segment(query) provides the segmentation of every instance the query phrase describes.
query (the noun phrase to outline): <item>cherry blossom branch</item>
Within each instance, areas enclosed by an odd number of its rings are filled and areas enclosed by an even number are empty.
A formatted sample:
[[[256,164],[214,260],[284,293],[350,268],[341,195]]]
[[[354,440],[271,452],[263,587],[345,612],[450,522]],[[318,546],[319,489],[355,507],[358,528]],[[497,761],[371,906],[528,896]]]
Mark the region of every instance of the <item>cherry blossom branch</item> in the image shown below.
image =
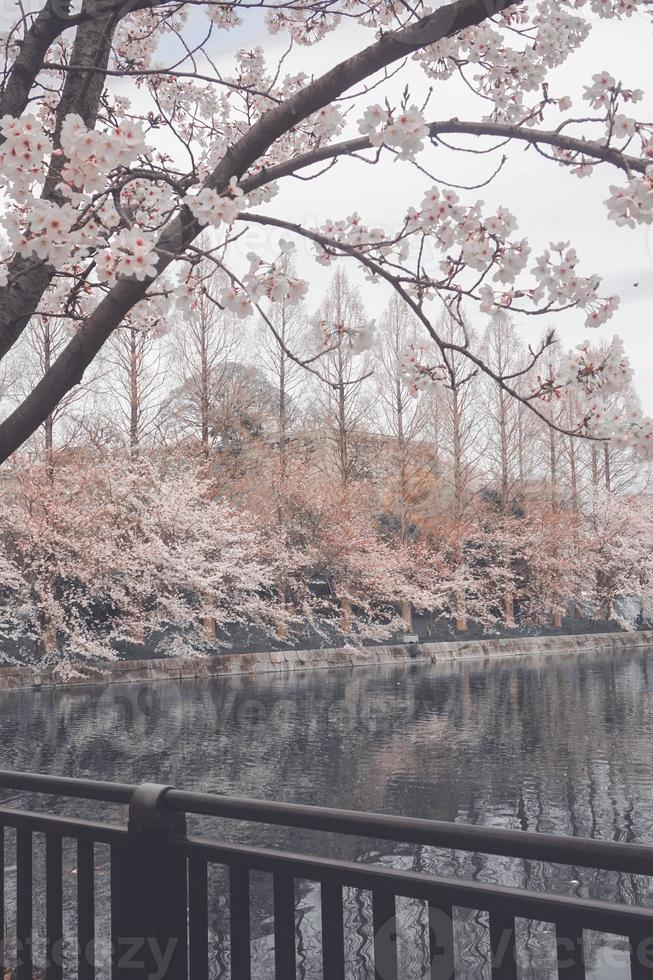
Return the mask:
[[[277,139],[302,120],[326,106],[353,86],[420,48],[487,20],[488,14],[486,0],[455,0],[406,28],[382,35],[377,41],[339,64],[297,92],[283,103],[267,111],[236,144],[230,146],[206,182],[204,187],[221,192],[225,191],[234,175],[239,178],[246,173]],[[145,295],[152,279],[121,279],[100,303],[24,401],[0,425],[0,462],[5,461],[41,425],[53,408],[72,387],[80,382],[86,369],[121,321]],[[185,206],[164,230],[159,241],[158,276],[169,265],[174,255],[179,255],[202,230]],[[520,0],[498,0],[497,9],[507,9]]]
[[[448,350],[458,353],[466,358],[510,396],[525,406],[549,427],[564,435],[581,438],[592,441],[600,441],[585,433],[563,427],[554,422],[548,415],[538,409],[530,398],[522,394],[508,383],[509,376],[503,376],[494,371],[481,357],[475,354],[466,346],[445,340],[440,336],[421,306],[408,292],[398,277],[393,275],[385,268],[367,255],[348,245],[330,238],[318,232],[307,229],[296,223],[267,215],[240,213],[239,220],[275,227],[298,235],[335,252],[354,258],[393,288],[421,322],[444,356]]]
[[[611,164],[627,173],[634,172],[645,174],[651,162],[645,159],[624,154],[612,147],[598,141],[590,141],[568,136],[558,131],[546,131],[499,123],[467,121],[453,119],[429,123],[429,136],[434,137],[440,134],[456,134],[482,137],[493,136],[508,140],[513,139],[535,145],[542,143],[570,152],[585,155],[599,161]],[[273,166],[262,168],[260,172],[242,180],[242,188],[247,192],[321,162],[356,153],[373,147],[368,137],[357,137],[335,144],[320,147],[295,158]]]

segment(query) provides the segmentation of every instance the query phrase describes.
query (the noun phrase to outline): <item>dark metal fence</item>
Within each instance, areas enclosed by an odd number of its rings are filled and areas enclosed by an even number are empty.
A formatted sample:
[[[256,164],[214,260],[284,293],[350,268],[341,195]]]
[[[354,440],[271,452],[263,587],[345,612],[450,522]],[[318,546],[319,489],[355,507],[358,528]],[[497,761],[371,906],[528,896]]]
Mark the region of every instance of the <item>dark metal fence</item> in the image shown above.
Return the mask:
[[[0,771],[0,788],[127,805],[129,810],[127,827],[11,808],[0,808],[0,942],[4,944],[8,902],[4,861],[6,828],[15,828],[16,882],[13,962],[3,975],[14,980],[68,980],[63,960],[63,893],[62,844],[71,840],[76,843],[76,920],[78,961],[70,976],[83,980],[95,980],[96,847],[103,844],[110,849],[111,980],[209,980],[209,866],[220,865],[228,870],[231,978],[237,980],[251,979],[250,874],[261,871],[273,876],[275,980],[293,980],[296,976],[296,923],[295,887],[297,880],[317,882],[321,893],[321,951],[323,980],[344,980],[346,973],[343,919],[343,888],[363,889],[372,893],[374,980],[398,980],[396,899],[401,896],[420,900],[428,909],[430,928],[430,980],[456,980],[453,908],[480,910],[488,914],[492,980],[518,980],[516,917],[555,925],[558,978],[581,980],[585,977],[583,929],[625,937],[629,943],[632,980],[653,980],[653,909],[520,889],[200,838],[186,833],[186,813],[297,828],[635,874],[653,876],[653,847],[234,798],[188,792],[154,784],[136,786]],[[34,963],[33,858],[35,839],[41,834],[45,840],[45,923],[44,962]]]

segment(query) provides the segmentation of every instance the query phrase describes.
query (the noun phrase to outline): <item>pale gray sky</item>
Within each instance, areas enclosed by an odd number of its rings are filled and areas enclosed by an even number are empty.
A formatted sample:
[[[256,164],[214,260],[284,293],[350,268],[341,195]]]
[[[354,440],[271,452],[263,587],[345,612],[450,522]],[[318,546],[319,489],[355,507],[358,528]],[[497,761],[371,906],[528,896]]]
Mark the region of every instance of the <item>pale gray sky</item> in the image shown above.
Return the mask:
[[[593,176],[581,180],[532,151],[517,145],[511,147],[509,164],[488,189],[458,192],[464,200],[481,197],[489,204],[506,204],[517,216],[521,233],[529,237],[534,251],[539,251],[550,242],[570,239],[580,252],[582,272],[603,275],[605,291],[619,293],[623,302],[616,316],[599,332],[608,335],[621,333],[636,371],[637,385],[647,411],[653,412],[653,340],[651,334],[653,303],[653,233],[649,227],[622,230],[608,220],[604,203],[610,183],[622,183],[621,175],[612,168],[597,168]],[[399,223],[408,205],[419,203],[422,192],[431,182],[401,161],[373,168],[347,160],[314,184],[286,181],[282,194],[274,203],[274,211],[310,224],[358,210],[366,222],[390,227]],[[653,119],[651,19],[641,14],[628,22],[594,21],[591,40],[556,76],[555,95],[568,94],[580,102],[583,84],[597,71],[607,69],[628,87],[650,88],[644,103],[634,107],[637,118]],[[462,184],[474,184],[492,172],[491,158],[449,153],[443,150],[425,152],[421,162],[435,174]],[[316,48],[296,50],[292,63],[317,73],[370,39],[370,31],[343,28]],[[430,106],[432,118],[467,117],[477,107],[455,82],[437,86]],[[559,323],[561,338],[575,344],[590,333],[583,325],[584,314],[575,311],[550,320]],[[417,103],[429,87],[418,66],[412,63],[390,87],[396,96],[408,80]],[[305,269],[317,295],[329,273],[313,263]],[[378,309],[387,295],[384,287],[363,286],[371,304]],[[540,318],[525,319],[523,331],[528,338],[538,338],[544,325]],[[248,42],[266,44],[263,31]],[[375,102],[382,89],[363,100]],[[359,114],[352,111],[352,130]]]
[[[518,218],[520,233],[528,237],[535,255],[552,241],[571,240],[581,258],[580,275],[596,273],[604,278],[604,293],[619,293],[623,304],[615,317],[596,334],[621,334],[636,372],[636,383],[646,412],[653,414],[653,341],[649,324],[653,307],[653,231],[649,228],[621,229],[608,220],[604,203],[611,183],[622,183],[622,174],[609,167],[598,168],[591,177],[580,180],[521,144],[509,147],[509,163],[490,186],[479,191],[459,191],[462,201],[484,200],[490,205],[506,204]],[[310,226],[358,211],[366,223],[391,229],[400,223],[409,205],[418,205],[430,180],[406,163],[389,161],[375,168],[347,159],[317,181],[306,183],[290,179],[282,183],[282,192],[265,210]],[[574,114],[587,115],[587,104],[581,100],[583,87],[595,72],[607,69],[627,87],[651,88],[651,19],[644,12],[623,23],[593,19],[592,36],[579,53],[552,76],[551,95],[570,95],[575,100]],[[317,46],[294,49],[284,66],[284,72],[302,70],[316,75],[373,40],[373,32],[347,23]],[[262,14],[251,10],[238,30],[218,34],[211,51],[221,68],[228,72],[237,48],[263,46],[272,65],[287,46],[287,37],[267,35]],[[476,184],[491,174],[497,159],[428,149],[419,161],[434,174],[462,184]],[[416,64],[410,61],[395,80],[365,97],[352,109],[346,135],[356,135],[360,108],[388,96],[396,101],[407,82],[416,103],[422,103],[430,84]],[[428,118],[479,118],[479,104],[456,80],[435,86],[428,113]],[[519,326],[525,338],[536,341],[546,324],[557,325],[563,343],[572,345],[593,332],[585,328],[582,310],[544,320],[540,318],[522,318]],[[311,250],[300,245],[300,274],[311,282],[310,303],[316,306],[332,272],[313,262]],[[389,296],[386,286],[370,286],[358,277],[372,316],[380,312]],[[245,251],[257,244],[262,255],[279,237],[257,228],[244,247]],[[644,102],[634,107],[632,114],[643,120],[653,119],[653,91],[649,91]],[[562,117],[555,111],[546,123],[554,128]],[[485,319],[476,313],[479,327]]]

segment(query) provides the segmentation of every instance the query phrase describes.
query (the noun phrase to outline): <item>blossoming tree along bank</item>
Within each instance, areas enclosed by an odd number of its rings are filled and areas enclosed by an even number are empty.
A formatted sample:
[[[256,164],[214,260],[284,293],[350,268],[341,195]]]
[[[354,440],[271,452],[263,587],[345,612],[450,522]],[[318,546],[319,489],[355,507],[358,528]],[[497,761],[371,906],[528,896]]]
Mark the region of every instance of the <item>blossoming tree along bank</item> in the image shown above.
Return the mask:
[[[263,0],[269,33],[284,35],[296,45],[318,45],[333,32],[345,31],[352,22],[370,31],[369,43],[314,78],[268,63],[264,50],[239,51],[229,74],[212,59],[211,39],[254,14],[247,0],[145,2],[46,0],[40,9],[18,16],[1,37],[4,66],[0,90],[0,180],[4,200],[0,260],[0,356],[6,355],[34,315],[65,317],[71,339],[19,406],[0,424],[0,460],[6,459],[36,430],[75,384],[125,317],[146,323],[188,308],[202,289],[201,259],[210,259],[228,278],[218,302],[243,318],[264,298],[287,305],[303,298],[310,269],[288,274],[287,255],[298,237],[312,241],[317,261],[328,265],[340,256],[362,264],[371,280],[389,283],[420,321],[428,346],[413,343],[402,355],[401,366],[410,391],[446,383],[452,354],[459,353],[536,413],[551,417],[543,403],[569,388],[583,389],[582,410],[564,429],[584,435],[625,440],[646,451],[653,438],[653,423],[638,413],[614,418],[604,400],[629,380],[631,371],[618,339],[604,355],[589,341],[552,373],[543,368],[551,337],[530,352],[529,365],[543,363],[536,385],[524,393],[511,377],[498,374],[466,335],[454,343],[437,333],[442,304],[462,321],[462,304],[547,315],[580,306],[591,329],[607,322],[618,305],[618,297],[604,294],[598,274],[585,270],[571,243],[558,241],[542,252],[530,245],[507,206],[488,208],[482,202],[426,177],[431,146],[458,135],[535,147],[575,175],[584,176],[600,165],[615,170],[605,220],[632,227],[653,221],[653,124],[636,116],[642,93],[597,64],[578,93],[559,92],[555,70],[582,48],[597,21],[609,19],[617,39],[622,21],[651,15],[648,0],[457,0],[430,8],[397,0]],[[275,216],[273,199],[281,183],[294,175],[315,179],[347,155],[372,164],[380,187],[413,166],[414,202],[396,227],[371,227],[357,213],[307,227],[294,215]],[[471,118],[439,118],[424,93],[451,85],[458,77],[475,94],[479,112]],[[279,230],[280,239],[268,255],[250,251],[246,269],[231,257],[257,224]],[[424,90],[393,99],[397,78],[421,68]],[[356,349],[373,342],[373,325],[368,323],[348,339]],[[348,325],[323,324],[326,343]],[[196,237],[209,226],[212,245],[199,248]]]

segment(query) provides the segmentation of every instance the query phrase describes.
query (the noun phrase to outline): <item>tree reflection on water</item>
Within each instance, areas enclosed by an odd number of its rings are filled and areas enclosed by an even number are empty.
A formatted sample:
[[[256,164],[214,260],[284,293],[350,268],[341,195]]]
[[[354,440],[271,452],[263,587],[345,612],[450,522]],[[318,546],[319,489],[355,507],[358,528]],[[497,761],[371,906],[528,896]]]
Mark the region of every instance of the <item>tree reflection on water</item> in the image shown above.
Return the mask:
[[[619,654],[539,656],[451,665],[324,671],[200,681],[113,685],[100,689],[17,692],[0,698],[3,767],[131,782],[150,780],[198,790],[624,841],[653,840],[653,808],[651,679],[647,651]],[[378,841],[365,841],[282,828],[268,828],[206,818],[190,818],[192,832],[255,843],[479,880],[650,905],[649,879]],[[363,980],[371,976],[371,896],[350,889],[344,906],[349,978]],[[309,882],[297,883],[298,978],[321,978],[319,890]],[[399,952],[402,978],[428,977],[428,920],[422,903],[399,900]],[[462,980],[483,980],[490,975],[487,931],[483,915],[456,910],[457,965]],[[252,892],[254,977],[265,980],[273,976],[271,880],[255,874]],[[552,926],[520,920],[518,940],[523,980],[545,980],[556,975]],[[211,869],[211,977],[229,977],[228,914],[221,869]],[[594,980],[614,980],[630,976],[622,941],[585,933],[588,974]],[[55,800],[51,808],[58,813],[123,820],[125,811],[92,802]],[[108,853],[98,846],[98,960],[109,929],[102,908],[108,894]],[[75,883],[73,847],[66,850],[66,909],[71,935]],[[38,843],[36,857],[35,922],[43,921],[42,848]],[[34,807],[43,802],[33,795],[3,792],[0,802]],[[6,863],[13,865],[11,838]]]

